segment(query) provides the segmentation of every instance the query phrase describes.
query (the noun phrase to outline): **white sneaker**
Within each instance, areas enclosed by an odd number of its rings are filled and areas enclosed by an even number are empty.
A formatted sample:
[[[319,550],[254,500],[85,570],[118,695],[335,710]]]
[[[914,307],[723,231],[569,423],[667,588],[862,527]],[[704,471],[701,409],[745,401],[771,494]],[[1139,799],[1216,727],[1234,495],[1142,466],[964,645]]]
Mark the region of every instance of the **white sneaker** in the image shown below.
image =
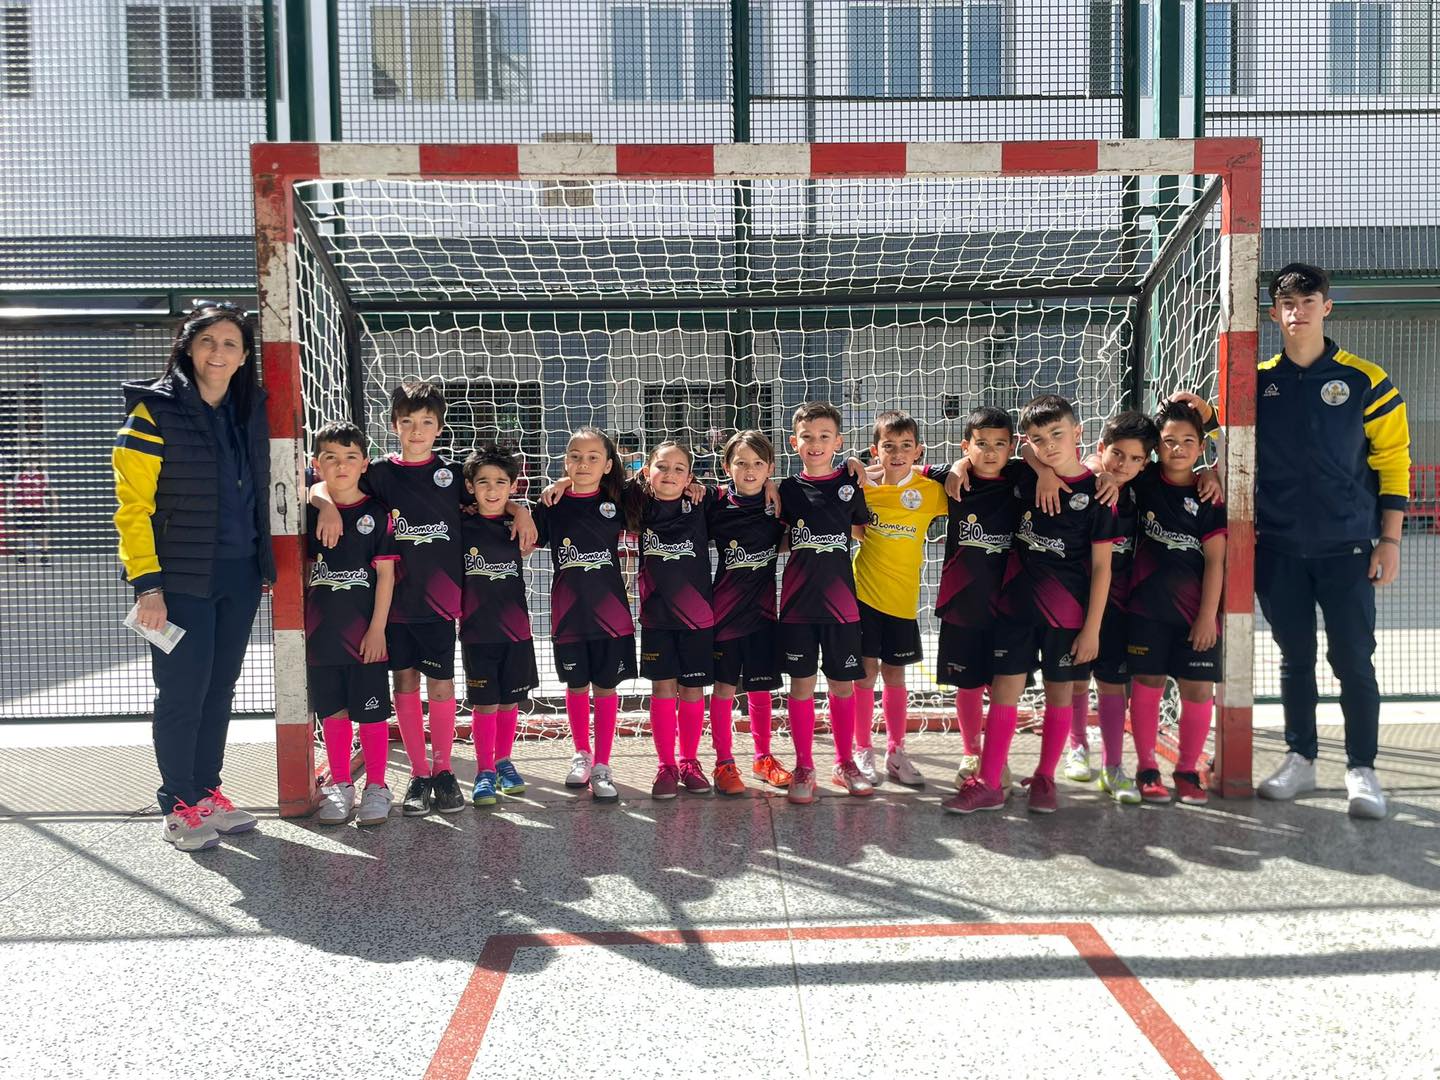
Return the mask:
[[[850,796],[867,797],[873,794],[875,788],[860,772],[853,762],[838,762],[834,765],[832,773],[832,784],[845,789]]]
[[[162,836],[164,840],[182,851],[194,851],[211,848],[220,844],[220,835],[199,807],[180,802],[176,804],[175,809],[164,817]]]
[[[1383,819],[1387,812],[1386,798],[1373,768],[1365,767],[1349,768],[1344,776],[1349,801],[1348,812],[1351,817],[1369,819]]]
[[[613,782],[609,764],[595,764],[590,772],[589,777],[589,784],[594,801],[601,802],[618,802],[618,791]]]
[[[1257,793],[1260,797],[1275,800],[1289,800],[1299,795],[1316,789],[1316,770],[1315,763],[1292,751],[1287,752],[1279,768],[1258,786]]]
[[[1142,797],[1133,779],[1126,774],[1121,766],[1101,767],[1098,783],[1099,789],[1111,797],[1115,802],[1125,805],[1139,805],[1142,801]]]
[[[873,747],[857,747],[853,760],[860,773],[872,786],[878,784],[880,780],[876,765]]]
[[[887,777],[902,785],[912,787],[922,787],[926,784],[924,777],[909,759],[903,747],[898,747],[886,753],[885,764]]]
[[[980,768],[980,754],[964,754],[961,759],[955,777],[955,786],[957,790],[963,787],[966,780],[973,776],[977,776]]]
[[[235,807],[219,788],[215,788],[198,804],[218,833],[226,835],[242,833],[252,830],[256,827],[258,819],[253,815]]]
[[[388,820],[393,800],[393,796],[388,786],[380,784],[367,784],[363,791],[356,823],[361,826],[379,825]]]
[[[322,788],[322,801],[314,816],[317,823],[323,825],[343,825],[351,819],[354,809],[355,788],[353,784],[340,784]]]
[[[1089,782],[1093,776],[1093,771],[1090,765],[1088,755],[1088,747],[1082,744],[1072,747],[1067,754],[1065,761],[1064,774],[1067,779],[1078,782]]]
[[[565,780],[565,787],[570,788],[583,788],[589,783],[592,773],[592,756],[589,752],[579,751],[572,756],[571,766]]]

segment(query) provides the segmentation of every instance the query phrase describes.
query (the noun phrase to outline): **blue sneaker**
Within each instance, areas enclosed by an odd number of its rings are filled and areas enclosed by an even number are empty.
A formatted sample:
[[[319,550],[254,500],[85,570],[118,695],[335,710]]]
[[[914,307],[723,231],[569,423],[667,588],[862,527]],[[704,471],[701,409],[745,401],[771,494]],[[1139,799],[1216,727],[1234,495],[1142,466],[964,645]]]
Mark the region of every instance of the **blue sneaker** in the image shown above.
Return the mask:
[[[527,785],[509,757],[496,762],[496,770],[500,795],[511,797],[515,797],[524,793]]]
[[[478,774],[474,787],[472,801],[475,806],[493,806],[497,803],[496,773],[492,771],[483,771]]]

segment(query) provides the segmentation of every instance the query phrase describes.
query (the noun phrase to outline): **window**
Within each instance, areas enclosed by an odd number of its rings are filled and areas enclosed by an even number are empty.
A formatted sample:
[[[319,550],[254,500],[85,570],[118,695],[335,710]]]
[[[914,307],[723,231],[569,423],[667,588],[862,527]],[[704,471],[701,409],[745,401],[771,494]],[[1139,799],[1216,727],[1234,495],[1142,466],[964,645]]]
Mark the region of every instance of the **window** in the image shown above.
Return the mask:
[[[728,9],[715,5],[618,5],[610,9],[611,98],[617,101],[727,101],[727,80],[730,61]],[[760,72],[764,72],[763,51],[752,46],[752,71],[757,52],[761,55]],[[752,12],[751,25],[753,35],[757,19]]]
[[[1238,14],[1236,0],[1200,0],[1205,6],[1205,92],[1207,97],[1227,96],[1239,94],[1237,34]],[[1195,36],[1195,3],[1188,0],[1183,6],[1183,30],[1186,47],[1181,92],[1185,96],[1193,96],[1195,84],[1195,69],[1192,44]]]
[[[749,8],[749,53],[750,87],[752,95],[767,95],[775,92],[771,71],[768,30],[770,13],[764,0],[751,0]]]
[[[6,5],[0,8],[0,98],[20,98],[32,96],[32,71],[30,14],[28,6]]]
[[[1196,2],[1205,3],[1205,54],[1206,94],[1211,97],[1232,95],[1240,93],[1237,43],[1238,3],[1233,0],[1186,0],[1182,5],[1182,54],[1181,95],[1193,96],[1195,81],[1194,49]],[[1120,94],[1123,89],[1123,37],[1121,31],[1122,0],[1100,0],[1091,8],[1091,95]],[[1146,2],[1139,5],[1136,38],[1138,45],[1137,63],[1141,97],[1148,97],[1154,94],[1153,67],[1153,4]],[[1108,45],[1110,61],[1107,81],[1097,58]]]
[[[1123,23],[1123,0],[1097,0],[1091,4],[1090,43],[1090,92],[1092,96],[1109,96],[1122,94],[1124,89],[1123,72],[1124,46]],[[1152,94],[1151,36],[1150,7],[1147,2],[1139,5],[1136,35],[1138,71],[1141,97]]]
[[[851,4],[847,11],[847,57],[848,91],[852,96],[910,98],[925,96],[993,96],[1005,93],[1005,8],[1002,2],[975,2],[960,4],[878,6],[870,3]]]
[[[1389,60],[1391,25],[1390,4],[1373,2],[1331,2],[1329,9],[1329,89],[1332,94],[1380,94],[1391,89],[1386,70]]]
[[[370,94],[373,99],[527,101],[530,94],[530,30],[528,5],[521,3],[469,4],[411,7],[395,3],[370,6]]]
[[[125,15],[127,92],[131,99],[264,99],[266,91],[262,8],[256,4],[147,4],[126,6]]]

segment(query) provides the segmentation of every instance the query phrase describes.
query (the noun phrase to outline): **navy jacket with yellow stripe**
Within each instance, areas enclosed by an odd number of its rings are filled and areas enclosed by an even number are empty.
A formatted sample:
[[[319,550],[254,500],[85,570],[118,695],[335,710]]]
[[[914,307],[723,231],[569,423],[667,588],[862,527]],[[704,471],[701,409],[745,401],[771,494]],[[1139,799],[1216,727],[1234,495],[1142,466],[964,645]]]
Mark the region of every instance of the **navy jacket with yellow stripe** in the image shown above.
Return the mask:
[[[114,519],[119,535],[119,553],[125,576],[137,593],[152,588],[202,597],[210,595],[220,515],[218,447],[213,426],[195,386],[179,372],[171,372],[152,382],[125,384],[127,416],[115,439],[112,458],[118,506]],[[251,475],[256,489],[255,510],[258,560],[262,579],[273,582],[275,574],[265,496],[269,486],[269,431],[262,391],[257,391],[245,428]]]
[[[1346,553],[1377,538],[1382,510],[1407,508],[1410,479],[1409,431],[1404,400],[1383,370],[1377,365],[1345,351],[1327,337],[1325,353],[1306,369],[1295,365],[1283,352],[1258,364],[1256,516],[1257,542],[1266,548],[1302,557],[1316,557]]]

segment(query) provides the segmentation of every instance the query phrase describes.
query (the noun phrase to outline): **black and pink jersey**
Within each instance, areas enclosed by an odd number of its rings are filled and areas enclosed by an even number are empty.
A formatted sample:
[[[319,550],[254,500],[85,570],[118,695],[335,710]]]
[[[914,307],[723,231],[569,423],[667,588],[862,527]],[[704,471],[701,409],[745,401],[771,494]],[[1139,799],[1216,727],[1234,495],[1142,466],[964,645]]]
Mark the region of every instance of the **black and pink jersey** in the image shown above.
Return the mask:
[[[779,616],[780,623],[858,623],[859,611],[851,559],[852,526],[865,525],[870,518],[863,493],[847,470],[838,470],[824,477],[792,476],[780,482],[781,518],[786,526],[790,552],[783,575]]]
[[[961,500],[949,499],[945,551],[936,606],[936,616],[953,625],[981,629],[992,624],[994,609],[1003,580],[1021,507],[1014,491],[1029,467],[1017,459],[1007,463],[998,478],[984,478],[970,472],[970,490],[963,492]],[[928,469],[926,474],[943,484],[950,470],[948,465]]]
[[[754,496],[742,496],[726,485],[708,501],[710,535],[716,547],[717,557],[712,594],[716,641],[728,641],[743,637],[776,620],[776,574],[779,544],[785,529],[763,492]]]
[[[462,612],[460,506],[468,500],[460,468],[434,454],[426,462],[406,462],[396,455],[372,461],[361,480],[361,489],[378,497],[390,507],[395,548],[400,557],[390,623],[415,623],[456,620]]]
[[[510,536],[513,518],[508,515],[489,517],[478,514],[465,514],[462,521],[461,532],[463,543],[463,606],[459,638],[466,644],[493,644],[531,640],[532,635],[526,596],[523,559],[517,541]]]
[[[318,510],[307,506],[308,559],[304,602],[307,664],[320,666],[363,664],[360,646],[374,613],[377,564],[385,560],[398,560],[390,537],[390,520],[385,507],[373,498],[365,497],[353,504],[337,504],[344,531],[334,548],[321,547],[317,538]]]
[[[708,497],[698,504],[685,496],[672,500],[661,500],[647,494],[643,499],[640,513],[639,542],[640,566],[638,580],[641,626],[659,629],[707,629],[714,625],[711,591],[707,513]]]
[[[1080,476],[1063,478],[1072,491],[1062,494],[1061,513],[1049,515],[1035,507],[1036,473],[1026,467],[1015,490],[1019,514],[1006,571],[996,608],[997,614],[1020,621],[1062,629],[1081,629],[1086,617],[1091,577],[1092,544],[1102,542],[1113,543],[1117,537],[1116,514],[1095,499],[1095,475],[1087,470]]]
[[[1108,603],[1118,611],[1127,611],[1132,579],[1132,566],[1136,548],[1137,510],[1137,496],[1132,482],[1122,487],[1114,509],[1116,538],[1112,546],[1112,577]]]
[[[602,492],[578,495],[568,492],[552,506],[538,506],[534,512],[540,546],[549,546],[554,573],[551,596],[552,640],[560,644],[633,635],[634,626],[618,560],[618,545],[625,526],[624,510]]]
[[[1131,484],[1137,489],[1139,536],[1131,576],[1130,611],[1144,618],[1189,627],[1198,615],[1204,574],[1203,543],[1212,537],[1226,534],[1226,510],[1201,500],[1194,483],[1179,485],[1167,482],[1159,465],[1154,463]]]

